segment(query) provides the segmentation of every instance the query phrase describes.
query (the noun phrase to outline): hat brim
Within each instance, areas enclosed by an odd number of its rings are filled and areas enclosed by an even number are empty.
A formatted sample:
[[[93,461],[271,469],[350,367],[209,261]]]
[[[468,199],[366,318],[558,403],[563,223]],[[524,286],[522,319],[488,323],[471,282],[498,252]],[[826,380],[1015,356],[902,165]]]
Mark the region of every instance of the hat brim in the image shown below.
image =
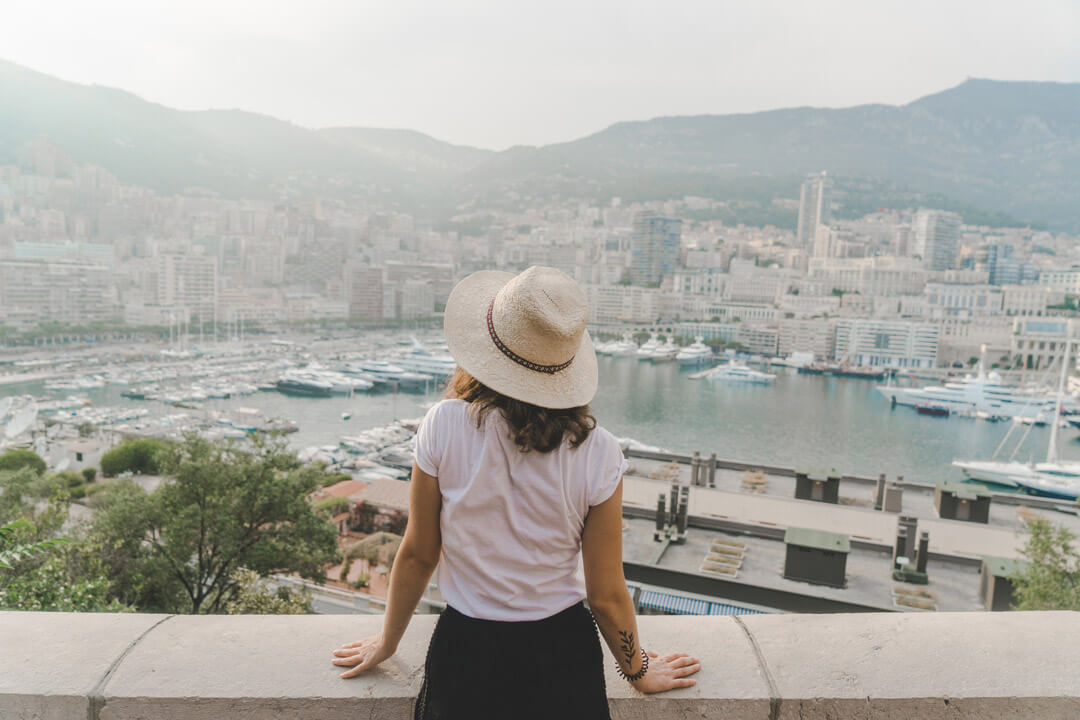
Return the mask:
[[[556,373],[546,373],[524,367],[502,353],[490,338],[486,322],[488,307],[499,290],[515,276],[511,273],[498,271],[479,271],[462,280],[451,292],[445,308],[444,330],[449,351],[459,366],[487,387],[509,397],[540,407],[562,409],[586,405],[594,398],[598,384],[597,361],[592,341],[587,331],[583,332],[581,342],[570,365]]]

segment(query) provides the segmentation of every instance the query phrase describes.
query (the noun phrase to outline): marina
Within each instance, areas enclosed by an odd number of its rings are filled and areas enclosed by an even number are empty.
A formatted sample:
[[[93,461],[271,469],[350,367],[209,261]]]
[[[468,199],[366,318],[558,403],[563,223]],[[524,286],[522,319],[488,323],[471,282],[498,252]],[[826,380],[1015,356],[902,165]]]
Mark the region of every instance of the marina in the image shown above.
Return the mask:
[[[445,376],[453,368],[437,334],[385,333],[332,339],[304,338],[243,343],[186,351],[103,349],[72,358],[47,354],[20,370],[26,373],[56,370],[67,381],[59,386],[42,379],[2,386],[0,393],[15,398],[34,398],[42,418],[74,428],[85,423],[114,433],[175,436],[191,428],[217,436],[237,436],[258,426],[290,432],[288,440],[295,449],[341,447],[341,443],[362,431],[421,416],[441,394]],[[838,466],[847,474],[873,476],[882,471],[923,482],[966,479],[954,459],[989,459],[1014,424],[973,413],[934,419],[890,402],[872,382],[852,378],[799,374],[796,367],[774,364],[765,372],[723,354],[699,365],[679,362],[637,362],[625,339],[611,344],[612,354],[599,357],[600,389],[591,407],[599,421],[620,436],[679,453],[705,447],[724,458],[782,466]],[[1014,442],[1024,429],[1027,437],[1011,459],[1022,465],[1043,459],[1050,428],[1033,423],[1013,433]],[[1080,461],[1078,430],[1065,419],[1057,450],[1062,461]],[[760,373],[773,379],[762,382],[712,382],[700,376],[729,374],[738,367],[737,373]],[[281,386],[282,381],[298,381],[297,390]]]

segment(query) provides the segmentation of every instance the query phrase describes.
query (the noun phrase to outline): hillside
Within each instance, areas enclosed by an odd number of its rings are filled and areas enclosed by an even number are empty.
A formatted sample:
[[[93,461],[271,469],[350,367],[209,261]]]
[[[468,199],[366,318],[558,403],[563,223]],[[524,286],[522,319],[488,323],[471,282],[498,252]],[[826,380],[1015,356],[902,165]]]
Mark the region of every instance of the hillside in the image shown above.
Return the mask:
[[[795,108],[749,114],[663,117],[641,122],[621,122],[576,141],[540,147],[518,147],[499,153],[446,143],[411,130],[356,128],[307,129],[263,115],[232,110],[186,112],[151,103],[120,90],[69,83],[0,60],[0,162],[10,162],[21,145],[38,134],[47,134],[78,161],[102,165],[124,180],[169,192],[195,187],[228,195],[277,196],[287,186],[291,191],[348,192],[377,185],[426,210],[474,200],[519,196],[624,194],[644,198],[683,193],[739,199],[749,193],[768,204],[770,191],[790,198],[801,174],[826,170],[850,187],[852,208],[890,202],[944,202],[1080,233],[1080,84],[973,80],[902,106],[867,105],[841,109]]]

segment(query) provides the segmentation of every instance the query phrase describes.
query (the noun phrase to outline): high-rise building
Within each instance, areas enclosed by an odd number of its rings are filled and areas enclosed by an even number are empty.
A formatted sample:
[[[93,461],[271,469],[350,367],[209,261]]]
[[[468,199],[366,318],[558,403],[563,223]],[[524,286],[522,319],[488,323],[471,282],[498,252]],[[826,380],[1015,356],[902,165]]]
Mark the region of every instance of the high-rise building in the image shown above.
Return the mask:
[[[802,184],[800,196],[800,204],[797,229],[797,242],[800,247],[806,247],[812,245],[816,238],[816,230],[818,225],[827,224],[831,221],[831,179],[827,177],[825,171],[807,177]]]
[[[0,260],[0,324],[8,324],[49,321],[78,325],[94,322],[107,322],[119,320],[121,315],[109,269],[103,265],[69,260],[42,261]]]
[[[641,213],[635,217],[633,234],[631,242],[631,280],[633,284],[641,286],[658,286],[664,276],[672,274],[677,270],[679,258],[681,237],[681,220],[667,218]]]
[[[812,257],[819,258],[825,258],[834,256],[833,247],[833,233],[828,225],[818,224],[815,231],[812,243]]]
[[[386,272],[383,268],[349,263],[345,271],[345,300],[348,305],[348,315],[350,319],[377,321],[383,319],[389,310],[389,317],[395,316],[392,287],[386,280]]]
[[[953,269],[956,265],[960,237],[961,219],[959,215],[945,211],[920,209],[915,215],[912,225],[911,255],[921,258],[926,269],[934,271]]]
[[[155,265],[156,279],[156,304],[162,306],[187,308],[196,313],[204,320],[215,316],[218,298],[218,257],[192,253],[184,254],[168,253],[157,256]]]

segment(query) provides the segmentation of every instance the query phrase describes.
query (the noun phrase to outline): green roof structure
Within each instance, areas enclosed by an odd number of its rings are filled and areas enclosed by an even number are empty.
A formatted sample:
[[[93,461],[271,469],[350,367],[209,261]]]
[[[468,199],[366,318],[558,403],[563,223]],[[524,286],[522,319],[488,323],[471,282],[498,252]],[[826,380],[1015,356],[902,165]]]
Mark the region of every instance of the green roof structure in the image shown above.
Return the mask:
[[[784,539],[786,545],[794,545],[835,552],[850,553],[850,540],[848,535],[821,530],[795,527],[787,527]]]

